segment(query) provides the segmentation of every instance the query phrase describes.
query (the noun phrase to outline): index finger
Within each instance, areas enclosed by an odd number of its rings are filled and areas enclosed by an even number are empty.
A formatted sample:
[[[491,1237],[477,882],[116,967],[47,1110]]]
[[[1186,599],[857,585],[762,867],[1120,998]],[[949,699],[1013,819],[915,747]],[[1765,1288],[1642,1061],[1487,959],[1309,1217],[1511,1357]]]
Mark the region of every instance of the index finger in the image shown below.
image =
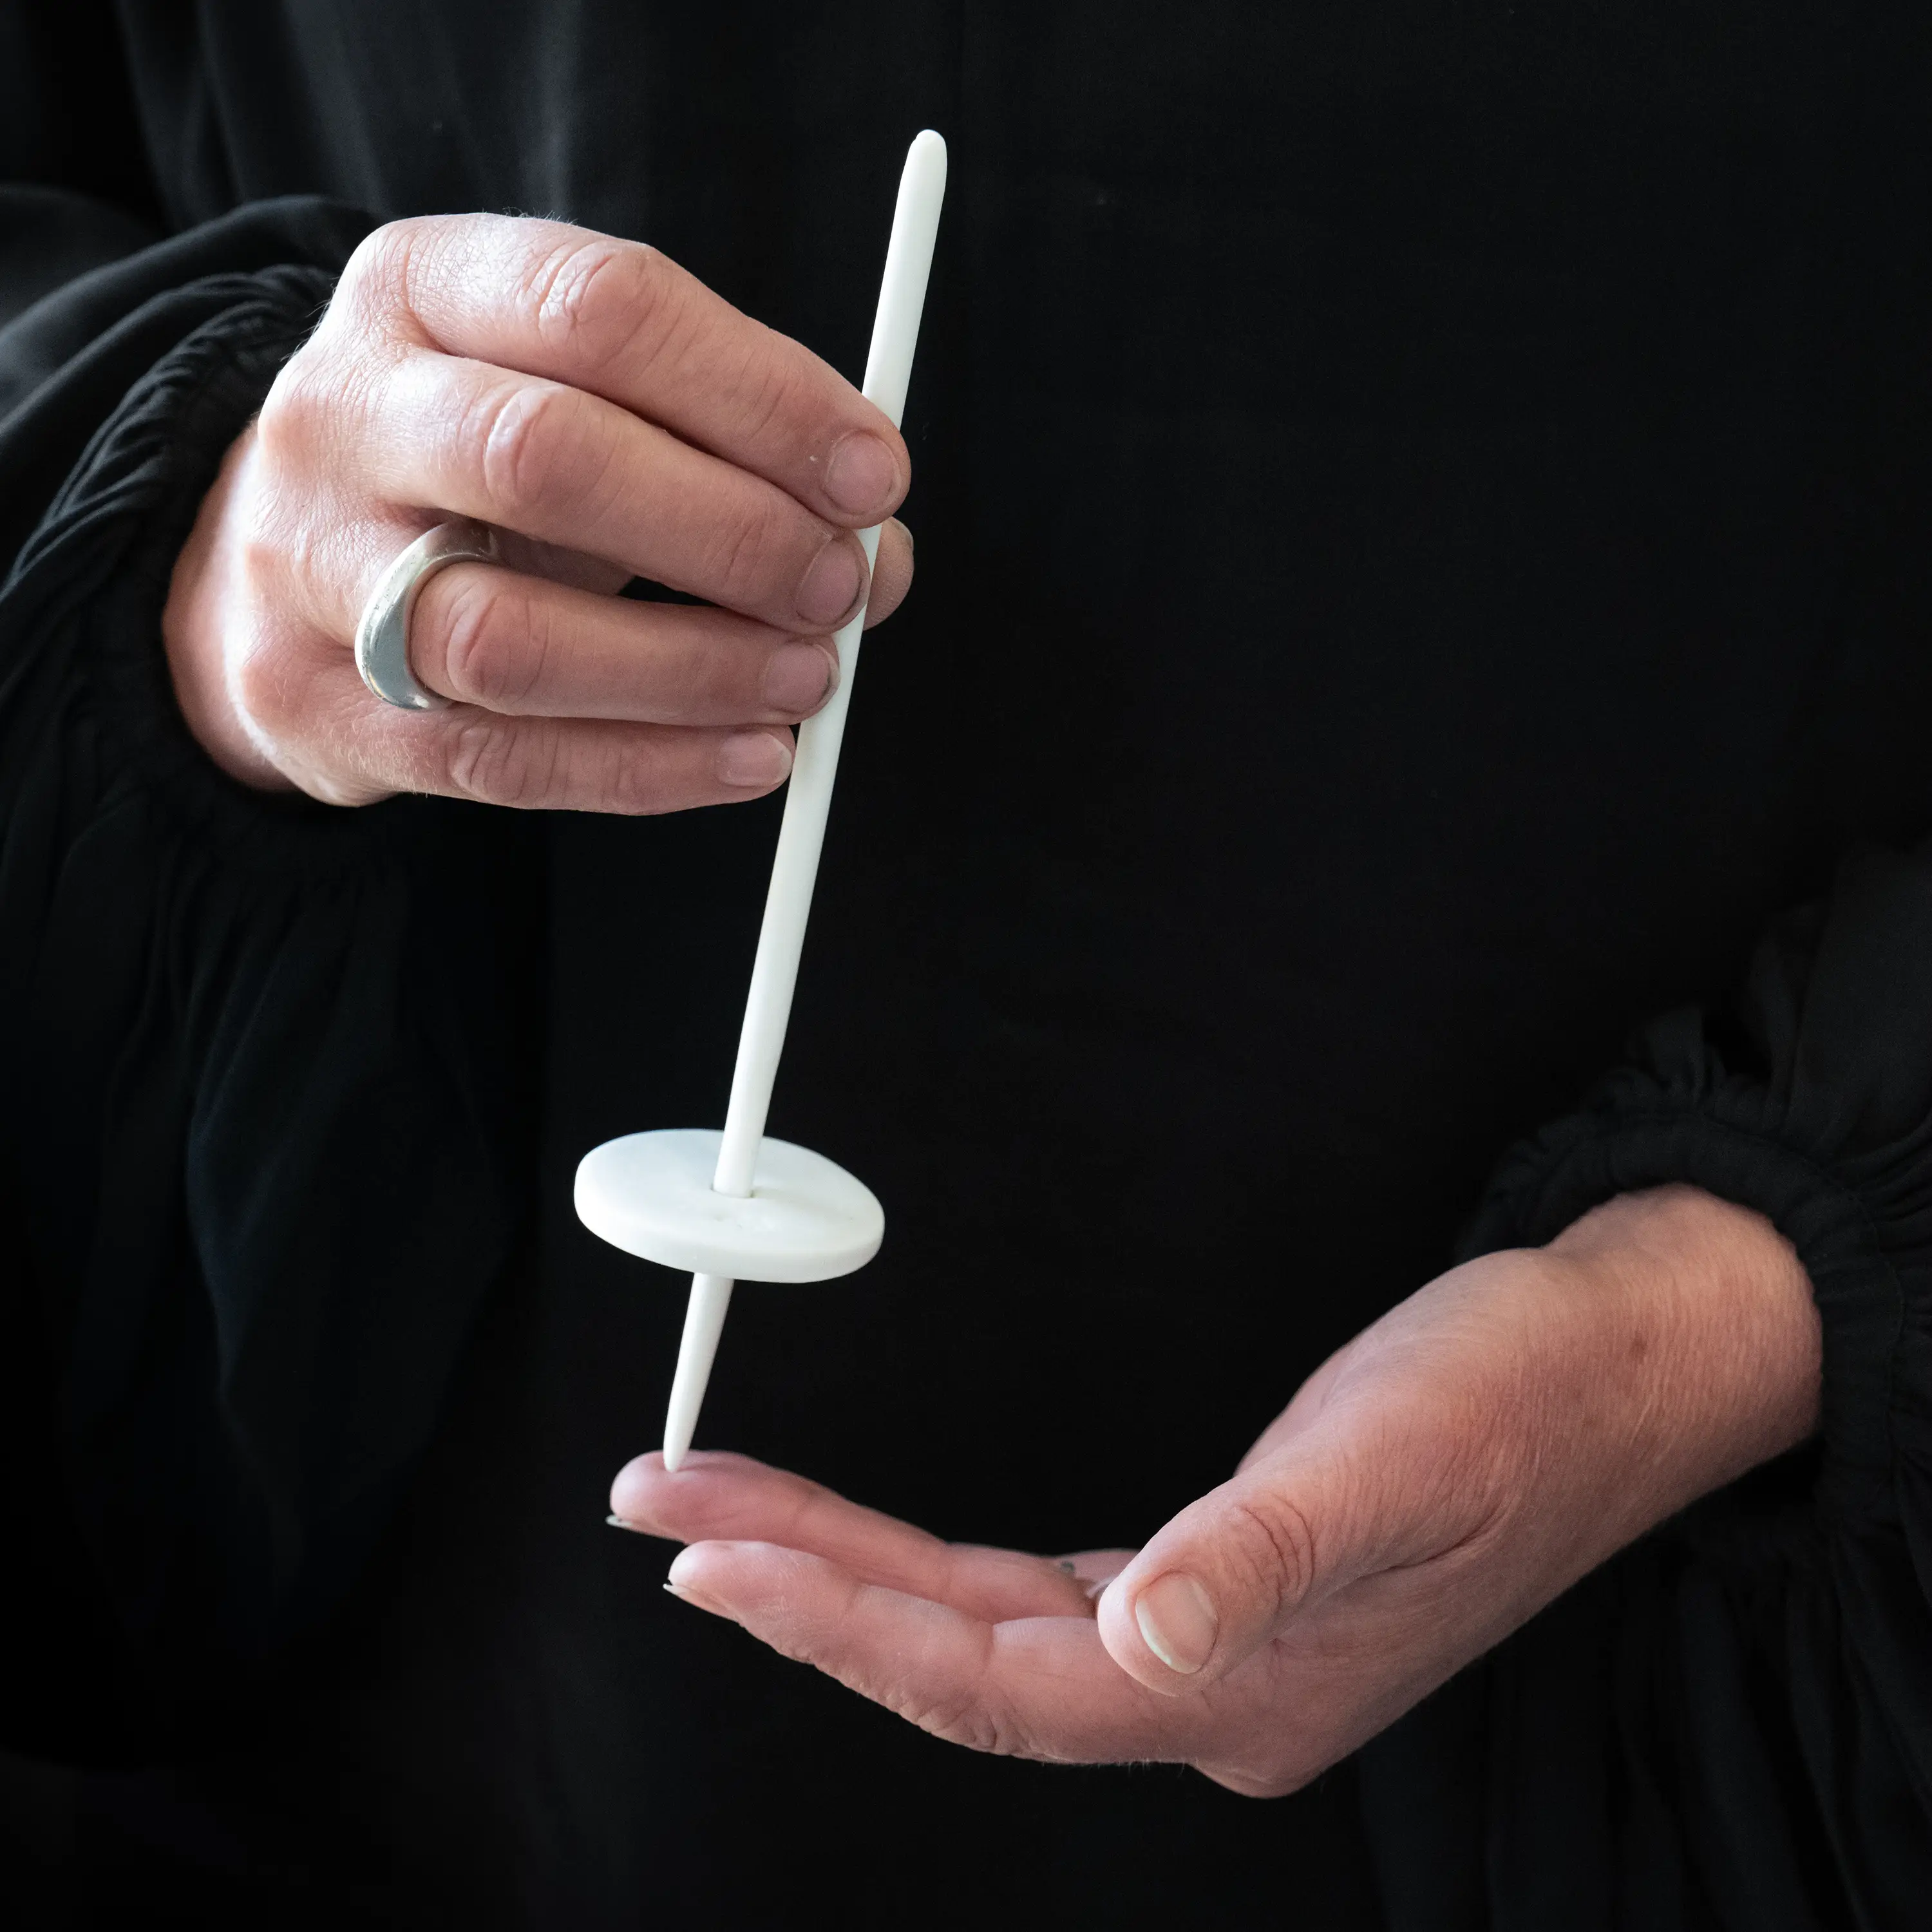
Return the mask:
[[[389,224],[364,242],[345,272],[340,299],[350,312],[430,347],[581,388],[651,419],[683,439],[770,482],[826,518],[854,528],[878,523],[899,505],[910,478],[904,441],[887,417],[836,371],[799,344],[745,315],[656,249],[556,221],[477,214],[416,218]]]
[[[866,1582],[943,1604],[970,1616],[995,1621],[1016,1618],[1094,1615],[1088,1582],[1072,1566],[1017,1551],[947,1542],[915,1526],[858,1504],[817,1483],[730,1452],[693,1452],[675,1474],[665,1469],[658,1451],[634,1460],[614,1482],[610,1499],[616,1520],[625,1526],[692,1544],[721,1539],[776,1545],[825,1558]]]

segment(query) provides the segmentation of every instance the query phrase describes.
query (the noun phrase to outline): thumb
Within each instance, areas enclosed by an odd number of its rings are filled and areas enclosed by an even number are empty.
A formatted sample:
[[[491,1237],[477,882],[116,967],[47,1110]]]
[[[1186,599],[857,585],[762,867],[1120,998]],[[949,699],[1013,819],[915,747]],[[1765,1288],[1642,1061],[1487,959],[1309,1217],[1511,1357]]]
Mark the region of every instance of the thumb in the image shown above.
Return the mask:
[[[1440,1540],[1438,1515],[1402,1475],[1402,1460],[1362,1454],[1359,1446],[1317,1430],[1285,1443],[1174,1516],[1108,1586],[1098,1604],[1099,1631],[1107,1651],[1124,1671],[1150,1688],[1174,1694],[1207,1685],[1231,1672],[1312,1604],[1364,1574],[1431,1554]]]

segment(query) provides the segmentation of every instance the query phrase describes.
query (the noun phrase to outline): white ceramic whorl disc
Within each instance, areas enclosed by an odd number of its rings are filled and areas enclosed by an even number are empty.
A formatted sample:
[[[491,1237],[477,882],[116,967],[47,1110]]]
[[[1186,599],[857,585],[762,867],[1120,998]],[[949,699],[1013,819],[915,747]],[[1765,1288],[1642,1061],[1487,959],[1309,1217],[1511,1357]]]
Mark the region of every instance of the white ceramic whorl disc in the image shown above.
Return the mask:
[[[574,1197],[579,1217],[590,1230],[621,1250],[676,1269],[746,1280],[798,1283],[831,1279],[856,1270],[873,1257],[883,1239],[884,1216],[880,1202],[863,1184],[830,1160],[794,1144],[767,1137],[760,1144],[752,1196],[741,1199],[718,1194],[711,1187],[722,1134],[716,1130],[684,1129],[636,1133],[604,1143],[585,1155],[577,1172]]]

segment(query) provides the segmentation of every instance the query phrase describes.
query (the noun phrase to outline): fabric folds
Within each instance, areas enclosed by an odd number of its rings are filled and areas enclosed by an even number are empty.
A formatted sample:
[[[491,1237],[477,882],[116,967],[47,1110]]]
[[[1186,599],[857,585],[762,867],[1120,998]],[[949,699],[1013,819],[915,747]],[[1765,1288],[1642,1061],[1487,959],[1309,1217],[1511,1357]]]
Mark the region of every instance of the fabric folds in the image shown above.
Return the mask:
[[[173,707],[158,626],[173,561],[224,452],[326,302],[336,268],[367,222],[326,203],[262,206],[81,278],[0,334],[0,372],[26,392],[0,429],[10,512],[38,514],[0,596],[0,1085],[16,1294],[7,1461],[19,1546],[49,1586],[13,1604],[16,1646],[44,1668],[8,1675],[9,1741],[68,1757],[141,1750],[178,1722],[226,1708],[340,1598],[434,1420],[480,1306],[525,1238],[541,865],[530,822],[417,798],[353,812],[245,791],[211,766]],[[28,484],[66,455],[71,466],[48,502]]]
[[[1466,1244],[1468,1254],[1546,1241],[1588,1208],[1622,1191],[1686,1181],[1765,1213],[1795,1245],[1813,1280],[1824,1330],[1822,1426],[1817,1443],[1696,1505],[1604,1570],[1397,1726],[1364,1758],[1396,1928],[1565,1924],[1777,1928],[1911,1924],[1932,1895],[1932,848],[1907,855],[1870,850],[1843,865],[1829,899],[1782,920],[1761,945],[1735,1015],[1678,1012],[1654,1023],[1584,1110],[1547,1128],[1507,1158]],[[1420,1852],[1414,1802],[1430,1792],[1431,1852]],[[1454,1766],[1486,1758],[1488,1784],[1459,1781]]]

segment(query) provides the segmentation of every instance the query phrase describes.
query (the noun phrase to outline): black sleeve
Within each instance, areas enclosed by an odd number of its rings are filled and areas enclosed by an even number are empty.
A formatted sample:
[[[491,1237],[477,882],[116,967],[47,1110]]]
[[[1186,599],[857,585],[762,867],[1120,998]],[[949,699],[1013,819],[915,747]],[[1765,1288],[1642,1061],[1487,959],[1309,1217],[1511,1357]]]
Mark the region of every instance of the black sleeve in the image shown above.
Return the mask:
[[[143,148],[121,38],[109,0],[64,0],[57,6],[26,0],[0,0],[0,326],[80,274],[161,238],[160,210]]]
[[[0,590],[0,1437],[10,1532],[0,1742],[67,1760],[134,1750],[239,1701],[341,1598],[430,1430],[480,1307],[527,1239],[542,880],[539,824],[422,798],[350,812],[250,793],[223,777],[190,737],[172,701],[158,622],[174,560],[224,453],[319,314],[367,218],[320,200],[266,203],[92,266],[0,329],[0,516],[10,571]]]
[[[1394,1932],[1537,1927],[1907,1928],[1932,1909],[1932,848],[1910,856],[1868,852],[1843,866],[1828,900],[1784,920],[1762,945],[1734,1015],[1675,1014],[1657,1023],[1583,1112],[1548,1129],[1507,1160],[1473,1231],[1468,1253],[1543,1242],[1612,1194],[1669,1181],[1686,1181],[1764,1212],[1795,1245],[1813,1281],[1824,1331],[1822,1426],[1816,1442],[1704,1501],[1612,1562],[1364,1752],[1364,1780]]]

